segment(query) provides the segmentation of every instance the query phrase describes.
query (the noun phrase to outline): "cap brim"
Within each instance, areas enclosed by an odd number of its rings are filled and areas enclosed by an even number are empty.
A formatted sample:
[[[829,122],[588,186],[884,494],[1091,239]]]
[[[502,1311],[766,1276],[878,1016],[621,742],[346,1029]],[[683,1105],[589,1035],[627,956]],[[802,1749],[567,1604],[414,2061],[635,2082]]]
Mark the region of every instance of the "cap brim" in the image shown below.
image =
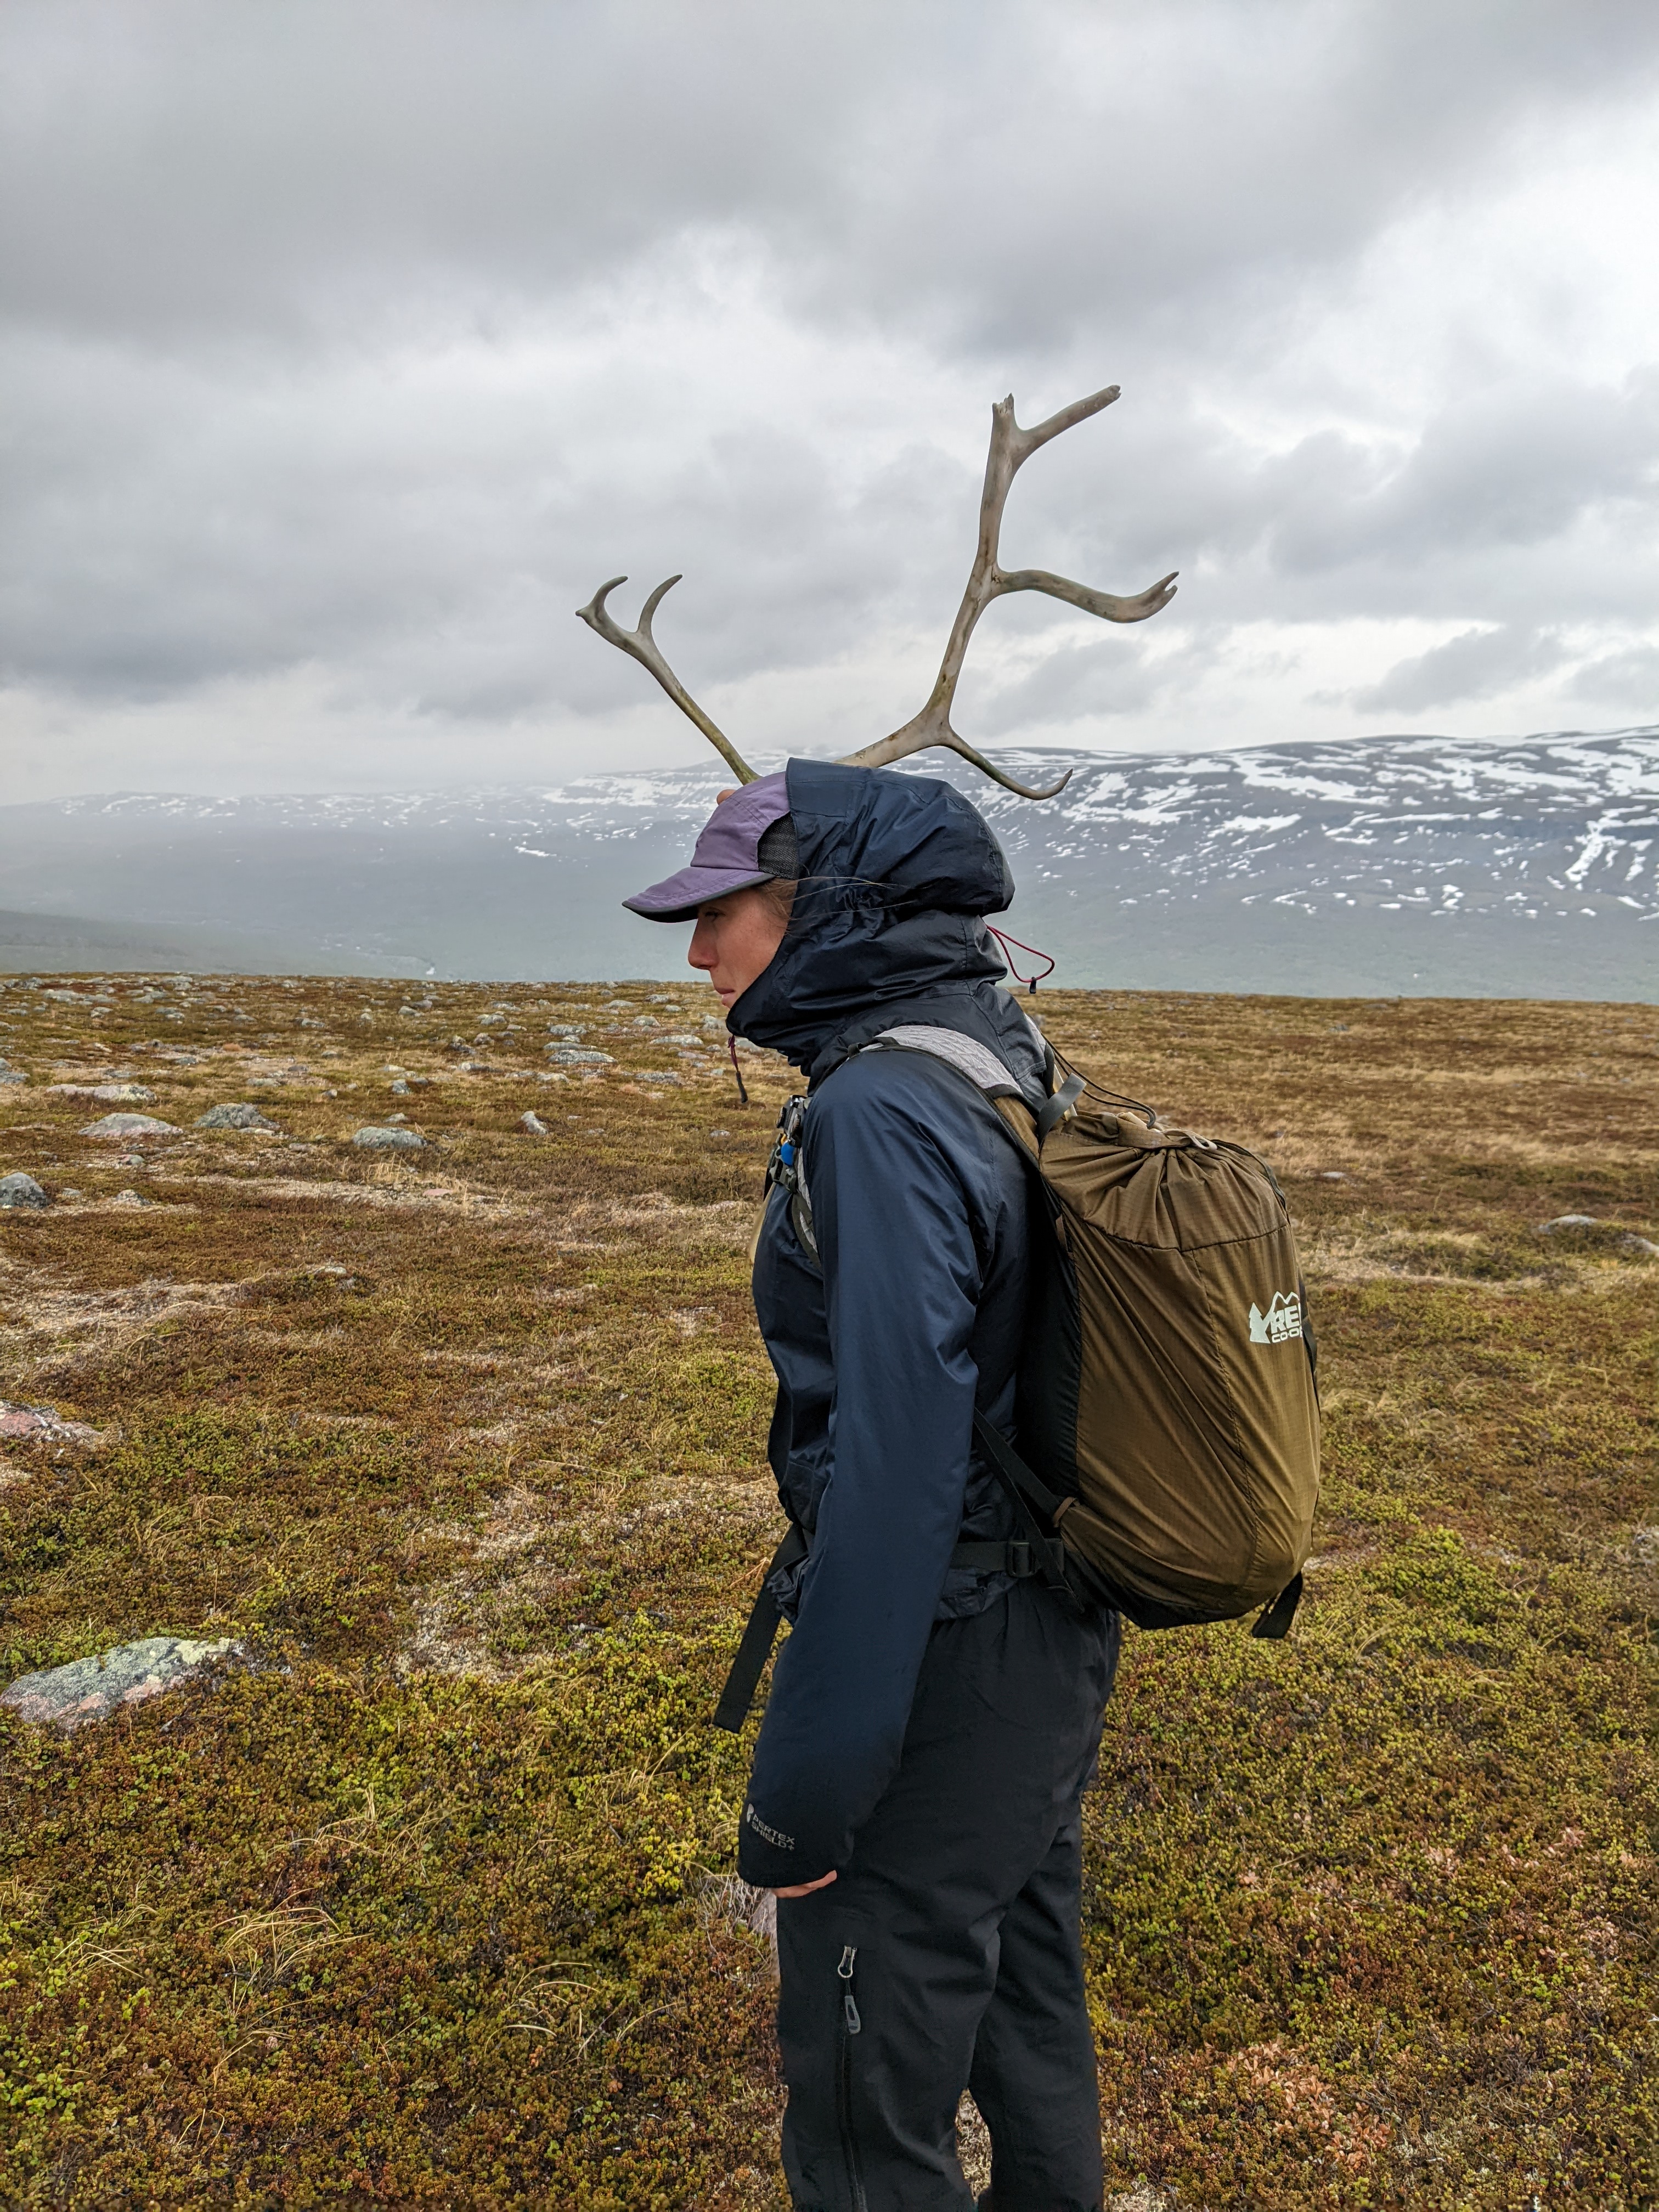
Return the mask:
[[[773,879],[769,870],[741,871],[692,866],[623,901],[624,907],[647,919],[665,923],[693,919],[702,904]]]

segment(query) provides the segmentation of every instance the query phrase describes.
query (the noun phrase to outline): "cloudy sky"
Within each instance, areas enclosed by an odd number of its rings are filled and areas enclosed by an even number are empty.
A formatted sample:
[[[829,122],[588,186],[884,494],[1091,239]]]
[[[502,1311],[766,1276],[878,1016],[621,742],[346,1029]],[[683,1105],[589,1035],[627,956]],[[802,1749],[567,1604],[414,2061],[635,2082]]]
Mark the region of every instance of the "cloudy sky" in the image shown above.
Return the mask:
[[[742,747],[842,752],[884,733],[924,699],[969,560],[991,400],[1012,388],[1028,422],[1110,380],[1122,399],[1032,459],[1010,501],[1004,556],[1127,592],[1178,568],[1181,595],[1143,627],[1109,626],[1030,596],[993,608],[975,641],[957,721],[982,744],[1191,748],[1393,731],[1506,733],[1659,721],[1659,16],[1649,0],[842,0],[817,9],[752,0],[8,0],[0,13],[1,737],[9,799],[103,789],[322,790],[508,781],[696,759],[702,743],[640,670],[571,618],[600,580],[626,571],[619,609],[683,569],[656,630],[680,675]]]

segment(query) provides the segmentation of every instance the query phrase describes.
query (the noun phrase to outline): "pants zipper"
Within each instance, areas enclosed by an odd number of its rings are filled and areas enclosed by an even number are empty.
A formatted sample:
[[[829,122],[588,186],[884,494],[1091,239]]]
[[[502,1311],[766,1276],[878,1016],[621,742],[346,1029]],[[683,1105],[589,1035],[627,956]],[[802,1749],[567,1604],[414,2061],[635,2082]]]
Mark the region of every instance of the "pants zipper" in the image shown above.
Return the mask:
[[[863,2185],[852,2120],[852,2039],[861,2033],[862,2024],[854,1990],[854,1973],[858,1948],[847,1945],[836,1972],[842,1985],[837,2057],[837,2112],[852,2212],[867,2212],[867,2202]]]

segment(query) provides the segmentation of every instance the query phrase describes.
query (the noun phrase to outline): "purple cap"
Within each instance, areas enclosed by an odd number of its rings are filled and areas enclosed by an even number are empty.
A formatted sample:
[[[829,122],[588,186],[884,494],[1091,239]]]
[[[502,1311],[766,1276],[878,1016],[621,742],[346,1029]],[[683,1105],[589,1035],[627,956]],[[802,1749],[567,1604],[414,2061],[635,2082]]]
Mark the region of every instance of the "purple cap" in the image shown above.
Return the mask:
[[[790,811],[785,773],[778,772],[749,782],[717,805],[698,837],[690,864],[669,878],[623,901],[625,907],[651,920],[671,922],[692,919],[702,903],[769,879],[775,872],[759,864],[758,846],[764,831]]]

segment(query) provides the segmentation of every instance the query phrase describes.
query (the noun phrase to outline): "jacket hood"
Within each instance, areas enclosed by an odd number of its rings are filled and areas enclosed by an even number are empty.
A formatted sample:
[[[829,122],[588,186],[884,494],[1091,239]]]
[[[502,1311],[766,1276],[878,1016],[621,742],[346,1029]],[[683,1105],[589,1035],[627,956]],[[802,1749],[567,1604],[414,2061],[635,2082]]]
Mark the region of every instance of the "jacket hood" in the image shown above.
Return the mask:
[[[982,918],[1007,908],[1015,888],[1005,856],[983,817],[954,787],[941,780],[796,759],[786,769],[789,810],[798,837],[800,873],[789,929],[769,967],[731,1008],[727,1025],[732,1033],[783,1054],[815,1082],[882,1030],[901,1022],[932,1022],[972,1035],[994,1049],[1039,1098],[1045,1091],[1042,1042],[999,982],[1006,970]]]

